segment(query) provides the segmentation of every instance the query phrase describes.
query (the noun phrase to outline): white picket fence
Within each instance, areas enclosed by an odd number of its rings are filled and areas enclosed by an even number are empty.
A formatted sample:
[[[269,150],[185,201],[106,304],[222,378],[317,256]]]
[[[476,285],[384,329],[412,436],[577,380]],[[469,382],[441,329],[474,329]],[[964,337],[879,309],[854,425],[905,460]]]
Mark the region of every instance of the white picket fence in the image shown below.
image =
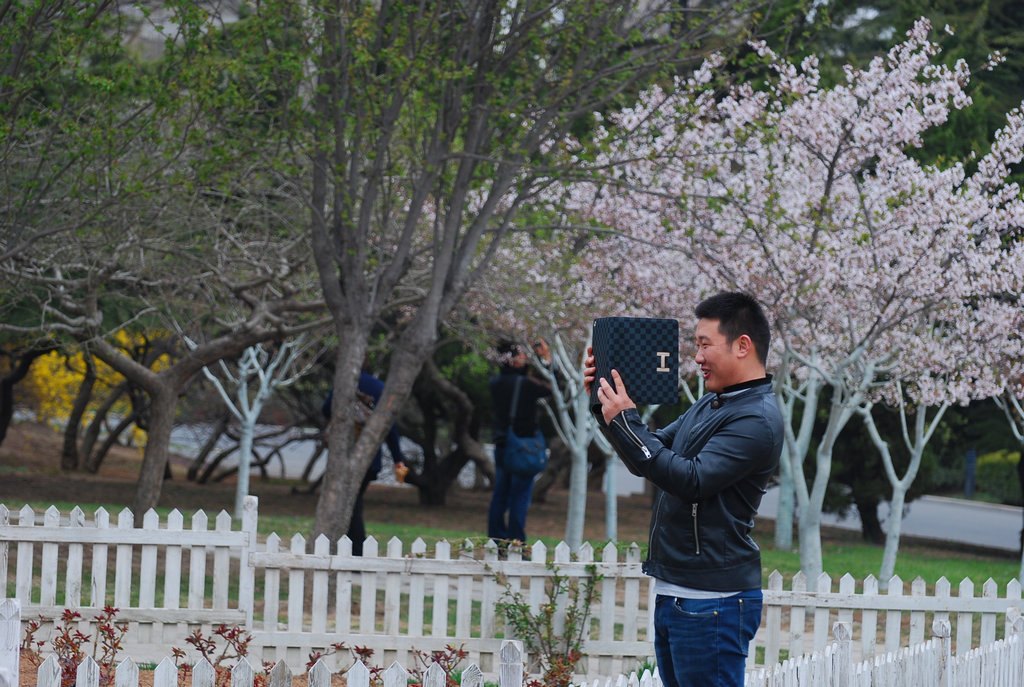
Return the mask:
[[[747,673],[745,687],[1024,687],[1024,618],[1011,611],[1011,631],[1006,638],[959,656],[952,656],[949,620],[935,620],[932,640],[861,662],[854,661],[850,623],[836,622],[833,628],[833,642],[821,650],[768,668],[758,668]],[[17,642],[2,641],[16,634],[5,630],[4,624],[15,628],[19,623],[17,600],[0,602],[0,687],[18,686]],[[525,678],[524,663],[526,659],[519,641],[501,640],[497,677],[498,687],[522,687]],[[308,687],[330,687],[333,673],[344,672],[348,687],[370,687],[371,671],[358,659],[350,667],[335,672],[322,657],[307,671]],[[35,687],[61,687],[61,666],[56,656],[51,655],[37,668]],[[656,672],[645,671],[641,677],[634,673],[603,682],[604,687],[662,687]],[[113,668],[113,687],[139,687],[139,668],[129,657]],[[175,662],[166,657],[154,668],[153,687],[178,687],[180,674]],[[90,657],[77,666],[76,687],[101,687],[102,667]],[[191,665],[191,687],[215,687],[217,679],[215,667],[204,658]],[[244,657],[230,668],[231,687],[253,687],[256,671]],[[267,673],[265,683],[268,687],[293,687],[293,673],[284,661],[279,661]],[[380,674],[384,687],[407,687],[411,673],[396,662]],[[447,675],[436,661],[420,674],[422,687],[445,687]],[[460,671],[461,687],[484,687],[484,674],[476,664],[470,664]],[[579,687],[602,687],[602,681],[594,680]],[[103,684],[110,685],[110,677]]]
[[[121,511],[115,524],[102,508],[89,518],[78,508],[65,515],[52,507],[40,516],[27,507],[13,513],[0,504],[0,580],[4,580],[3,597],[20,599],[25,619],[44,618],[36,638],[46,639],[65,607],[81,611],[80,631],[93,635],[92,619],[108,605],[118,608],[117,621],[130,623],[126,652],[137,660],[159,661],[198,627],[208,636],[219,625],[242,628],[252,635],[250,658],[257,663],[284,661],[294,672],[304,667],[311,652],[324,651],[337,641],[372,649],[378,665],[412,665],[417,652],[462,645],[472,662],[488,675],[497,673],[499,640],[508,634],[496,606],[507,591],[500,578],[535,609],[546,599],[553,570],[566,577],[581,579],[595,573],[601,576],[579,675],[608,676],[628,674],[653,661],[652,584],[642,572],[640,548],[634,545],[621,552],[612,543],[596,551],[586,544],[574,557],[564,543],[550,551],[539,542],[523,552],[512,548],[503,559],[495,545],[440,542],[429,553],[423,541],[414,541],[408,550],[395,538],[382,551],[374,538],[367,538],[363,557],[353,557],[346,537],[333,546],[322,536],[311,545],[299,534],[284,542],[274,534],[261,543],[257,536],[257,500],[250,496],[238,521],[221,511],[211,528],[205,512],[194,513],[187,528],[182,514],[175,510],[163,521],[151,510],[138,528],[130,510]],[[922,644],[927,623],[945,619],[955,626],[951,648],[960,656],[1009,634],[1008,608],[1021,606],[1021,586],[1015,578],[1002,591],[992,579],[985,582],[978,597],[973,582],[964,579],[955,591],[943,577],[930,589],[922,579],[907,585],[895,576],[883,594],[873,576],[860,583],[847,574],[835,589],[827,574],[810,584],[798,573],[786,590],[782,576],[773,572],[764,591],[764,617],[747,662],[751,669],[826,649],[835,620],[852,627],[854,660],[865,660],[903,646]]]
[[[746,675],[746,687],[880,687],[1024,687],[1024,618],[1016,610],[1009,612],[1010,630],[1004,639],[971,650],[960,656],[951,655],[951,623],[944,619],[934,620],[932,639],[861,661],[853,659],[853,639],[850,622],[836,622],[833,629],[833,642],[821,650],[786,661],[771,668],[757,668]]]

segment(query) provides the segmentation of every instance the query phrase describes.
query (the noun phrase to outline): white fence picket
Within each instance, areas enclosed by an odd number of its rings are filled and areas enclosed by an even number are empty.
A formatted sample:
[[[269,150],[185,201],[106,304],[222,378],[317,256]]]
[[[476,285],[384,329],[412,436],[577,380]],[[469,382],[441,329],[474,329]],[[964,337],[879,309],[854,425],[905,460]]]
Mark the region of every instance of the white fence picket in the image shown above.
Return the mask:
[[[398,571],[385,573],[384,588],[384,597],[383,630],[385,634],[395,636],[399,635],[399,624],[401,612],[401,589],[402,577]],[[393,559],[402,559],[402,542],[396,537],[392,537],[388,542],[386,548],[386,557]]]
[[[90,586],[90,606],[94,608],[103,608],[106,604],[108,545],[102,541],[98,541],[93,547]],[[96,512],[94,516],[94,524],[97,534],[105,533],[110,527],[109,514],[106,509],[101,507]]]
[[[197,662],[192,667],[192,687],[214,687],[216,679],[216,671],[213,665],[205,657]]]
[[[81,604],[82,581],[83,571],[83,558],[84,548],[81,543],[70,543],[68,547],[66,560],[65,599],[64,604],[70,608],[78,608]],[[84,526],[85,516],[81,508],[77,506],[71,510],[69,517],[69,526],[73,528],[79,528]]]
[[[20,602],[16,599],[6,599],[0,602],[0,681],[4,681],[11,687],[16,687],[19,683],[19,655],[21,631],[21,617]]]
[[[165,547],[164,556],[164,605],[169,608],[180,608],[182,546],[171,543]],[[170,532],[182,532],[184,522],[182,513],[175,508],[168,515],[166,529]],[[182,535],[181,540],[185,540]]]
[[[231,683],[232,687],[248,687],[254,684],[255,672],[250,662],[246,659],[242,657],[231,670]],[[312,683],[307,687],[316,687]]]
[[[328,572],[325,568],[313,571],[313,584],[311,614],[311,632],[316,633],[325,633],[327,629],[327,614],[329,594],[328,581]],[[325,556],[330,554],[330,543],[328,538],[321,533],[314,542],[314,554],[318,556]]]
[[[114,681],[115,687],[135,687],[138,685],[140,672],[136,663],[130,657],[120,663],[115,670],[114,677]]]
[[[188,605],[188,609],[199,609],[204,607],[206,594],[206,579],[205,575],[207,554],[205,546],[198,545],[195,537],[207,530],[208,520],[207,515],[202,511],[198,511],[192,515],[191,530],[189,539],[192,543],[190,554]]]
[[[287,572],[288,576],[287,619],[287,629],[289,633],[299,633],[303,631],[304,606],[305,598],[305,569],[301,567],[290,567]],[[293,558],[300,557],[305,553],[306,541],[303,536],[296,534],[291,538],[290,549]]]

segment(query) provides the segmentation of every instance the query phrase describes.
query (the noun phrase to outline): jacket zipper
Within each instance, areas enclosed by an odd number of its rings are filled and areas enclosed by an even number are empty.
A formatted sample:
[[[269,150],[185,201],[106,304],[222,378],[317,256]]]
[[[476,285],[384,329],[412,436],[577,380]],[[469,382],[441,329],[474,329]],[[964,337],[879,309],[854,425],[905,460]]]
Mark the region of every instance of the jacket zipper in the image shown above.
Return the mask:
[[[650,451],[642,441],[628,425],[623,416],[624,411],[613,419],[613,423],[622,418],[621,422],[616,424],[620,424],[623,430],[627,435],[643,452],[646,458],[650,459],[651,455]]]
[[[695,554],[700,556],[700,542],[698,532],[697,514],[698,508],[698,504],[693,502],[692,507],[693,529],[695,545],[696,549]]]

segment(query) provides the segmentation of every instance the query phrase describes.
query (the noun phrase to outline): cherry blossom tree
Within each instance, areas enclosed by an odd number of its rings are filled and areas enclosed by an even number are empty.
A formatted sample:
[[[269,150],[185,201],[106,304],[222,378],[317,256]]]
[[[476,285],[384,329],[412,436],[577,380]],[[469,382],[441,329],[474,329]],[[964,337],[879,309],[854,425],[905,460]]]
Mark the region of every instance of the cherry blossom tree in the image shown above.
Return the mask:
[[[897,381],[913,382],[926,405],[970,398],[997,384],[1020,359],[1020,315],[1017,309],[1024,263],[1020,233],[1024,215],[1019,188],[1007,180],[1011,166],[1021,161],[1024,119],[1014,110],[973,173],[961,162],[944,167],[920,164],[912,155],[926,129],[943,125],[951,109],[970,105],[964,88],[971,74],[963,61],[949,68],[935,63],[939,45],[929,39],[930,26],[923,19],[908,32],[906,39],[863,69],[845,68],[845,82],[829,88],[822,83],[813,56],[796,66],[755,44],[771,75],[761,89],[745,83],[716,92],[713,78],[720,63],[712,60],[690,77],[677,79],[671,89],[646,91],[634,108],[613,116],[603,136],[610,150],[598,164],[609,170],[597,195],[592,186],[579,189],[575,209],[647,246],[647,263],[666,276],[693,262],[717,288],[739,288],[758,295],[774,319],[776,348],[771,363],[787,426],[785,458],[792,475],[799,516],[801,566],[810,577],[821,572],[820,516],[838,432],[859,412],[886,397]],[[803,469],[811,450],[811,421],[821,406],[828,419],[814,451],[815,475],[809,484]],[[969,336],[970,355],[954,356],[948,347],[958,337]],[[628,142],[616,145],[622,130],[630,131]],[[679,286],[662,277],[666,289]]]

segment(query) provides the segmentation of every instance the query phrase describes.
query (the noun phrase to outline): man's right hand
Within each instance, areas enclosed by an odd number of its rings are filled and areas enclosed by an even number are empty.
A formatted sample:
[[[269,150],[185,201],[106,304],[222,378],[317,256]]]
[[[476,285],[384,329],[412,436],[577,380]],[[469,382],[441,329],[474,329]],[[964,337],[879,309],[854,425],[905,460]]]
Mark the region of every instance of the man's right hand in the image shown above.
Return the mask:
[[[596,369],[596,365],[592,346],[588,346],[587,351],[587,356],[584,362],[584,378],[583,376],[584,387],[586,394],[590,395],[592,387],[595,382]]]

